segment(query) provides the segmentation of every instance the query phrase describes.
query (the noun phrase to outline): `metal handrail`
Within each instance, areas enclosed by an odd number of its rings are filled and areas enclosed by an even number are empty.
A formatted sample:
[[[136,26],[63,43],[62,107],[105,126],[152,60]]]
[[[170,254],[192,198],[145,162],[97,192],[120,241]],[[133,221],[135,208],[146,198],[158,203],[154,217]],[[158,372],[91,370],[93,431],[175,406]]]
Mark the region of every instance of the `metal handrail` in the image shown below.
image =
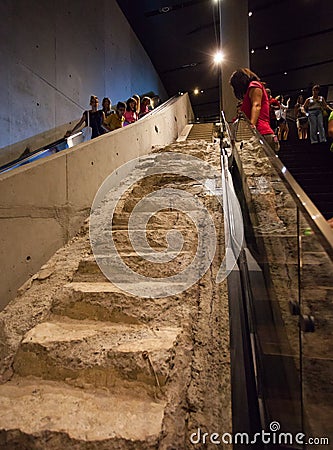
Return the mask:
[[[1,166],[0,169],[0,173],[10,170],[12,166],[16,166],[18,164],[22,163],[27,160],[34,156],[36,156],[58,145],[63,143],[67,139],[65,138],[61,138],[35,150],[25,155],[22,155],[18,158]]]
[[[298,207],[304,214],[311,227],[315,232],[318,239],[332,261],[333,261],[333,231],[326,220],[312,201],[300,186],[277,155],[272,149],[261,134],[255,129],[250,126],[250,122],[246,115],[241,111],[235,122],[237,128],[240,120],[244,120],[247,124],[250,131],[260,142],[265,152],[279,176],[284,182],[287,189]],[[235,131],[234,136],[236,142],[236,133]]]

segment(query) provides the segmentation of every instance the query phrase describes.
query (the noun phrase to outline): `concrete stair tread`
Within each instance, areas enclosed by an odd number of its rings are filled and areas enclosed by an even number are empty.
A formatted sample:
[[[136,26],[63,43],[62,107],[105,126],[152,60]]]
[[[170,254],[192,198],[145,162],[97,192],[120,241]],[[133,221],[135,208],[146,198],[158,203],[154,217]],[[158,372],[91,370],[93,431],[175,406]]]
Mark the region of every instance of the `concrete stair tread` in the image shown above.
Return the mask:
[[[83,281],[81,282],[75,282],[67,283],[64,287],[69,290],[79,293],[86,294],[110,293],[127,295],[126,297],[130,296],[136,298],[135,296],[131,294],[127,291],[127,287],[131,285],[130,283],[117,283],[117,286],[111,282],[87,281],[88,282]],[[160,281],[156,281],[162,289],[164,285],[165,289],[166,289],[170,286],[170,282]],[[139,283],[141,287],[146,287],[148,291],[151,287],[151,282],[148,281]],[[138,302],[146,301],[147,300],[138,298]],[[182,287],[182,283],[178,283],[180,288]]]
[[[179,294],[175,294],[170,297],[170,282],[154,281],[152,292],[152,282],[130,283],[117,283],[117,287],[112,282],[92,280],[88,281],[82,280],[65,284],[63,291],[63,296],[55,301],[52,310],[53,315],[57,315],[60,321],[63,316],[78,320],[88,319],[98,321],[115,323],[146,324],[162,326],[180,326],[182,316],[188,307],[188,302],[184,303],[184,299],[189,295],[187,285],[175,282],[171,285],[178,290]],[[136,296],[133,287],[143,293],[145,297]],[[157,299],[154,294],[157,289],[161,295]]]
[[[86,281],[87,282],[99,281],[104,282],[110,281],[118,285],[123,284],[125,291],[129,280],[142,283],[149,282],[151,278],[164,282],[169,277],[175,276],[179,274],[189,266],[195,271],[199,270],[200,261],[199,252],[194,253],[191,251],[169,252],[158,254],[161,252],[154,252],[147,254],[141,256],[134,252],[126,254],[115,255],[96,255],[98,264],[94,256],[89,256],[81,259],[78,268],[73,277],[73,281],[78,282]],[[133,279],[131,270],[141,276],[141,279]],[[183,283],[179,277],[174,279],[177,285]],[[130,292],[134,291],[131,288]]]
[[[45,347],[59,343],[69,343],[73,342],[77,345],[81,342],[85,343],[90,339],[96,341],[96,347],[102,347],[106,350],[114,350],[118,352],[130,352],[162,350],[172,347],[175,340],[181,329],[170,327],[161,327],[153,329],[143,325],[115,323],[85,320],[78,320],[67,318],[62,318],[61,321],[54,321],[40,323],[27,333],[21,343],[22,346],[26,345],[37,344]],[[92,348],[91,351],[94,351],[94,345],[91,341]]]
[[[13,365],[16,374],[23,376],[36,376],[44,379],[61,380],[78,385],[82,384],[110,387],[120,386],[129,388],[131,384],[136,388],[139,383],[142,389],[152,393],[152,389],[157,385],[156,376],[161,386],[165,383],[170,369],[169,362],[174,350],[174,345],[181,329],[176,327],[150,327],[140,324],[103,322],[96,320],[77,320],[66,317],[62,317],[58,320],[40,323],[27,333],[21,343]]]
[[[197,123],[192,125],[192,127],[190,131],[187,136],[187,140],[197,140],[204,139],[202,140],[212,141],[214,127],[214,123]]]
[[[171,257],[180,256],[185,255],[191,252],[182,250],[180,251],[168,250],[159,252],[159,251],[152,247],[152,251],[144,252],[140,252],[140,255],[135,251],[130,251],[124,250],[118,251],[122,258],[139,258],[152,257],[152,253],[159,255],[165,253]],[[111,260],[116,258],[114,257],[118,257],[118,253],[116,254],[96,254],[96,257],[102,259],[109,259]],[[82,261],[91,262],[95,262],[96,260],[95,256],[91,255],[86,257],[82,259]]]
[[[149,438],[157,438],[161,429],[165,405],[164,401],[145,398],[136,398],[132,396],[110,394],[107,390],[84,391],[56,381],[46,381],[32,378],[16,378],[0,386],[0,408],[1,412],[0,429],[5,430],[19,430],[30,435],[37,435],[46,431],[66,433],[73,439],[85,441],[84,442],[120,439],[135,441],[145,441]]]
[[[117,286],[110,282],[100,282],[75,282],[67,283],[64,288],[74,292],[79,292],[84,294],[94,293],[92,294],[101,293],[122,293],[123,291]]]

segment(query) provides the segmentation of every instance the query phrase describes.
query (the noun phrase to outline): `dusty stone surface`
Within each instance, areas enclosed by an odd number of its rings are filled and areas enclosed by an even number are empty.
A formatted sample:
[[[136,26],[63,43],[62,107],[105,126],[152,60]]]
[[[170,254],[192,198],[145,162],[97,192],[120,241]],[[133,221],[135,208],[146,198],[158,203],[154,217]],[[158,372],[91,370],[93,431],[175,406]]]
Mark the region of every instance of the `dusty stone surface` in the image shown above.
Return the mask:
[[[90,383],[96,386],[113,387],[122,380],[137,381],[154,386],[156,382],[155,373],[158,378],[160,385],[164,385],[169,372],[168,363],[173,353],[173,345],[181,329],[168,327],[150,328],[145,326],[83,320],[77,321],[62,318],[57,322],[45,322],[36,326],[24,337],[14,362],[15,373],[21,376],[27,376],[32,375],[46,379],[74,381],[70,384]],[[149,364],[143,356],[144,351],[148,353],[155,372],[153,373]]]
[[[0,399],[2,415],[1,428],[14,430],[19,427],[22,432],[29,435],[40,435],[46,430],[60,432],[65,429],[69,438],[78,441],[109,441],[109,446],[114,438],[123,440],[124,444],[119,448],[126,448],[126,441],[131,441],[141,448],[151,448],[149,441],[155,441],[156,446],[160,424],[162,420],[166,402],[138,399],[128,396],[110,394],[104,391],[93,391],[85,392],[81,389],[75,389],[60,383],[51,383],[31,378],[23,380],[15,378],[5,385],[0,386]],[[25,413],[28,406],[29,414]]]
[[[25,334],[37,324],[46,320],[50,317],[53,300],[61,295],[64,283],[71,281],[73,274],[77,268],[80,261],[87,253],[89,247],[88,238],[86,235],[87,226],[85,229],[68,244],[57,252],[41,270],[48,269],[53,270],[53,274],[49,276],[46,280],[38,280],[38,273],[35,275],[19,289],[17,297],[0,313],[0,379],[3,383],[11,376],[13,359],[22,338]]]
[[[0,448],[5,450],[122,449],[193,449],[189,436],[199,428],[208,432],[231,432],[231,405],[228,304],[226,282],[217,284],[215,280],[224,254],[223,219],[221,204],[204,186],[186,177],[153,174],[154,165],[163,152],[178,152],[198,157],[219,170],[219,148],[202,140],[174,144],[164,148],[155,148],[152,155],[140,161],[130,174],[133,178],[145,176],[117,201],[111,229],[102,230],[107,233],[111,232],[118,250],[128,266],[146,276],[161,278],[158,282],[160,297],[154,297],[149,280],[140,282],[142,297],[129,293],[131,282],[108,256],[106,243],[98,242],[97,251],[108,263],[117,284],[111,283],[100,270],[93,257],[86,223],[79,234],[55,254],[48,263],[21,288],[18,296],[0,315],[1,324],[0,349],[1,370],[0,409],[5,412],[0,420]],[[136,256],[128,231],[128,220],[137,202],[157,189],[181,189],[194,196],[192,218],[176,209],[173,201],[150,218],[145,229],[150,248],[141,259]],[[197,241],[200,234],[205,232],[205,226],[200,226],[201,214],[196,212],[197,202],[203,203],[212,218],[217,238],[209,269],[194,285],[184,289],[182,282],[176,281],[177,295],[168,295],[169,277],[189,264],[198,250]],[[181,252],[169,262],[158,264],[144,260],[152,253],[165,251],[177,236],[167,234],[176,229],[184,238]],[[107,200],[105,208],[109,207],[118,196],[117,187]],[[155,207],[149,200],[142,209],[143,215]],[[204,168],[200,178],[208,176]],[[211,237],[204,233],[204,237],[209,243]]]

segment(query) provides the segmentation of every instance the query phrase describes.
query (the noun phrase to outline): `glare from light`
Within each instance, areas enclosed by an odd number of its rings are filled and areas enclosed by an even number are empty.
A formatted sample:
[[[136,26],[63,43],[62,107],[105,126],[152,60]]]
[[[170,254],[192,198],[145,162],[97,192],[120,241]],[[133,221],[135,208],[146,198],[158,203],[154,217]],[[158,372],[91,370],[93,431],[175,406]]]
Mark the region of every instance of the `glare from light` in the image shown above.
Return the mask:
[[[249,11],[248,15],[250,18],[253,14],[253,12],[251,11]]]
[[[265,48],[267,51],[269,49],[268,45],[266,45]]]
[[[287,75],[287,72],[285,70],[284,75]]]
[[[219,51],[215,53],[214,58],[214,62],[217,64],[221,63],[223,60],[224,56],[222,52],[220,51]]]
[[[200,93],[203,93],[205,91],[201,90]]]
[[[253,48],[251,51],[251,54],[254,54],[255,52],[255,50]]]
[[[196,96],[197,95],[199,94],[199,89],[197,88],[195,88],[193,92]]]

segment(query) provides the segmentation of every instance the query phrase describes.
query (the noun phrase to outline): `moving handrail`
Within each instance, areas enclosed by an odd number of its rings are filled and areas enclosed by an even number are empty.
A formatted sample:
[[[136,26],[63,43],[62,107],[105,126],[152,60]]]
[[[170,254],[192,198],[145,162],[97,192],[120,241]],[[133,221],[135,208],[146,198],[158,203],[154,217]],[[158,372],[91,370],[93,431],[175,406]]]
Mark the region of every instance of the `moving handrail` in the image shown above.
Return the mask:
[[[7,163],[0,167],[0,174],[8,171],[18,166],[28,163],[30,159],[37,159],[38,157],[42,157],[43,153],[49,152],[51,149],[55,149],[61,146],[66,145],[68,139],[62,138],[58,140],[46,145],[26,154],[21,155],[20,157],[12,161]]]
[[[240,112],[238,117],[235,122],[234,134],[233,139],[237,142],[237,131],[240,121],[243,120],[249,125],[248,127],[261,144],[265,152],[273,166],[276,170],[281,179],[285,181],[286,187],[298,207],[304,214],[306,219],[309,223],[311,228],[315,231],[318,238],[331,260],[333,260],[333,231],[323,216],[318,209],[310,199],[291,174],[275,152],[273,151],[264,138],[258,131],[250,126],[250,121],[243,112]]]

